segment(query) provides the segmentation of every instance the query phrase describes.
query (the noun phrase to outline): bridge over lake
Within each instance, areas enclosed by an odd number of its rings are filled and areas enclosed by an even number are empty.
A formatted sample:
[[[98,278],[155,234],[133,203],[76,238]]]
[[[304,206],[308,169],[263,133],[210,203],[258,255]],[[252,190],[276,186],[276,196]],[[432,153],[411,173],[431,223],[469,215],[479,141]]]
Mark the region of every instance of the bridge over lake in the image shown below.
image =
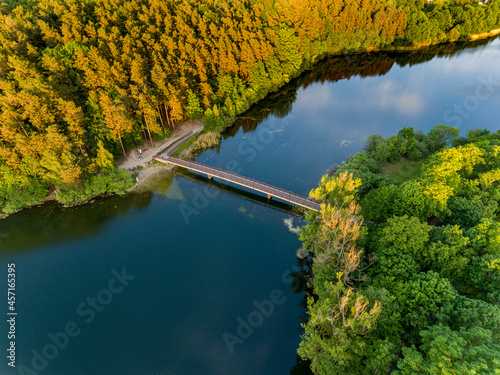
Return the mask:
[[[166,156],[159,156],[155,157],[155,160],[166,164],[168,163],[207,175],[209,179],[214,177],[226,181],[260,192],[266,194],[269,198],[274,197],[305,208],[317,211],[320,211],[320,204],[300,195],[271,185],[234,173],[200,163],[171,156],[167,154]]]

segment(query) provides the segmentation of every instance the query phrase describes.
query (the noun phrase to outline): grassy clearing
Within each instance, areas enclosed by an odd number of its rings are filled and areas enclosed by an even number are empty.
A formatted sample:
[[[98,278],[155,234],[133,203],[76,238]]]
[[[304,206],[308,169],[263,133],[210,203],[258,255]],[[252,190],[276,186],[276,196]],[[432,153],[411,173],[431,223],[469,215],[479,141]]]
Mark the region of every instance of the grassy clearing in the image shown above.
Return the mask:
[[[402,183],[408,180],[418,177],[420,175],[421,167],[424,161],[413,161],[407,158],[402,158],[395,163],[388,162],[381,169],[381,174],[388,175],[393,178],[399,183]]]

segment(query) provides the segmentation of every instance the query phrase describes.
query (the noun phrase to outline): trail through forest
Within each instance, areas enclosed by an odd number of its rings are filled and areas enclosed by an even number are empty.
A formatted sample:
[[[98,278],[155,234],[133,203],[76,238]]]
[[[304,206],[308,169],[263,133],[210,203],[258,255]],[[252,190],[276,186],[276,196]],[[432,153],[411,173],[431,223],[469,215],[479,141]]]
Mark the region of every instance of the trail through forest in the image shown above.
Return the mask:
[[[203,124],[201,120],[197,119],[197,120],[183,122],[174,132],[170,138],[166,138],[160,141],[154,141],[153,147],[144,143],[142,147],[128,152],[128,157],[117,159],[116,161],[119,168],[131,170],[141,166],[144,168],[137,170],[138,176],[137,175],[136,185],[134,185],[133,189],[140,185],[149,178],[165,168],[153,165],[149,166],[145,166],[152,161],[154,156],[179,140],[191,131],[198,132],[203,129]]]

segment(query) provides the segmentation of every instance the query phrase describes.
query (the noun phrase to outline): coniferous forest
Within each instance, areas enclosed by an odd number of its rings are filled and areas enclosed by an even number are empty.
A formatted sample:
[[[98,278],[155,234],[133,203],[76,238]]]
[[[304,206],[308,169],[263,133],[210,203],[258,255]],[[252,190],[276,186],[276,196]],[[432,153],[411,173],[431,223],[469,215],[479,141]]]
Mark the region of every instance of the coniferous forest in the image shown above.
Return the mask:
[[[126,155],[127,149],[164,137],[182,120],[202,117],[207,130],[220,130],[251,105],[280,87],[327,55],[399,46],[417,46],[454,41],[500,27],[500,1],[494,0],[484,6],[472,1],[434,2],[426,5],[421,1],[258,0],[222,2],[213,1],[95,0],[11,0],[0,4],[0,117],[0,208],[7,213],[41,200],[52,190],[62,202],[75,202],[86,196],[122,191],[133,184],[129,172],[116,170],[113,158]]]

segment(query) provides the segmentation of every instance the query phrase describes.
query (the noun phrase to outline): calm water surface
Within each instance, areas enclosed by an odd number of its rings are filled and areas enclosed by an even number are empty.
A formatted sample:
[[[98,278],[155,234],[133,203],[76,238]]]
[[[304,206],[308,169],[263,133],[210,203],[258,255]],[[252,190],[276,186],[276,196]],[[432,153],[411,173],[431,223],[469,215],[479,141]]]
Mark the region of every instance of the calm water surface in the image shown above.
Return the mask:
[[[286,206],[215,184],[189,173],[162,175],[152,181],[152,191],[120,197],[101,199],[80,207],[64,208],[51,204],[23,211],[0,222],[0,275],[6,275],[8,263],[16,263],[17,324],[16,333],[17,365],[45,367],[39,374],[70,375],[263,374],[289,374],[296,363],[296,349],[300,340],[300,323],[303,317],[302,296],[292,291],[290,272],[297,264],[296,251],[300,243],[284,224],[283,219],[293,218],[295,227],[301,224],[300,218]],[[227,132],[220,148],[202,153],[197,160],[219,167],[237,169],[242,174],[306,195],[329,166],[359,151],[368,135],[375,133],[390,136],[406,125],[426,131],[437,124],[455,125],[463,131],[477,127],[500,130],[496,114],[500,101],[500,85],[487,87],[481,82],[490,79],[500,83],[500,42],[497,38],[489,43],[453,52],[451,47],[422,54],[354,56],[324,62],[250,110]],[[49,336],[63,331],[68,323],[79,332],[54,353]],[[111,294],[109,282],[124,269],[131,279],[119,293]],[[257,304],[269,298],[279,296],[265,316],[256,314]],[[7,353],[7,325],[5,321],[0,328],[0,350]],[[238,325],[250,317],[256,327],[238,332]],[[18,374],[17,370],[8,368],[3,357],[0,374]],[[45,362],[33,357],[45,349],[50,359]],[[1,277],[0,288],[7,290],[6,277]],[[5,299],[0,310],[5,318],[7,305]],[[223,337],[237,339],[229,347]],[[455,108],[471,109],[458,115]],[[102,303],[91,305],[97,296]]]

